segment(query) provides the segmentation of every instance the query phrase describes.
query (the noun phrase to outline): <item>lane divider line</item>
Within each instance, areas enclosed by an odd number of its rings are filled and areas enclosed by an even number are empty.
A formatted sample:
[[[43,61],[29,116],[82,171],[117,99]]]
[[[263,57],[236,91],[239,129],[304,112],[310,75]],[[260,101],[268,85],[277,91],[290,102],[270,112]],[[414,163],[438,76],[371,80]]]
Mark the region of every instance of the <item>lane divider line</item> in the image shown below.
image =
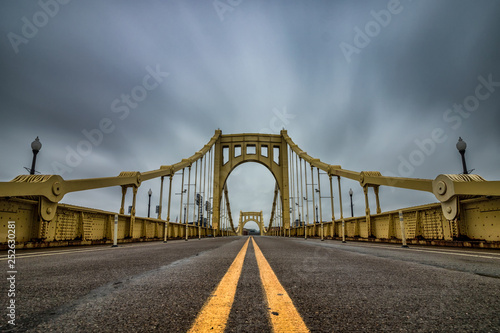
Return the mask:
[[[238,283],[241,273],[250,238],[244,243],[244,244],[228,270],[215,289],[210,297],[204,305],[198,315],[195,321],[188,332],[224,332],[234,299]]]
[[[273,332],[310,332],[294,305],[291,299],[286,291],[279,281],[277,277],[252,236],[252,242],[257,260],[260,276],[265,292],[267,301],[269,308],[268,312],[273,328]]]

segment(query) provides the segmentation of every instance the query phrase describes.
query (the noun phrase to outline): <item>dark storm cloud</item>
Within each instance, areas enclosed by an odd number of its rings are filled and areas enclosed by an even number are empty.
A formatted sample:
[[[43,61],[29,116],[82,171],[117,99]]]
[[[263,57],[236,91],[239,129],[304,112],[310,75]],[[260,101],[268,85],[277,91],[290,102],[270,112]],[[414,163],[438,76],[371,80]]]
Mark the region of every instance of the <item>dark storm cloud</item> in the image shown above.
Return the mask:
[[[43,0],[27,2],[4,2],[0,5],[1,61],[0,103],[2,118],[0,136],[0,150],[5,157],[0,166],[0,179],[7,181],[22,173],[31,160],[29,144],[38,134],[43,144],[36,169],[49,174],[62,165],[65,179],[112,176],[124,170],[144,171],[175,163],[199,150],[219,128],[225,133],[266,131],[276,133],[284,127],[295,142],[313,157],[357,171],[374,170],[387,174],[433,179],[440,173],[460,173],[461,163],[454,144],[460,135],[468,142],[467,158],[471,168],[488,179],[498,179],[500,103],[500,71],[498,64],[500,49],[498,42],[500,5],[497,1],[333,1],[243,1],[231,11],[217,12],[211,2],[163,1],[121,2]],[[383,210],[435,200],[432,196],[382,189]],[[114,191],[101,190],[95,199],[84,192],[69,196],[64,200],[112,210],[117,209],[118,198],[112,198]],[[273,193],[274,187],[256,171],[250,175],[256,188],[239,189],[232,181],[234,212],[240,211],[245,191]],[[477,88],[484,80],[493,82],[486,98],[480,100],[474,111],[457,113],[453,105],[473,101]],[[101,137],[95,136],[90,152],[69,166],[67,157],[89,138],[85,134],[104,130]],[[379,30],[347,58],[342,42],[356,46],[358,31],[378,25]],[[24,36],[26,20],[33,24],[37,19],[40,26],[29,38]],[[152,72],[167,73],[156,82],[146,77]],[[14,46],[10,32],[28,41]],[[267,200],[255,201],[255,207],[270,210]],[[362,195],[357,195],[357,214],[363,214]],[[345,180],[345,185],[359,192],[359,185]],[[53,11],[42,23],[44,11]],[[139,189],[143,195],[150,183]],[[435,142],[436,130],[441,134]]]

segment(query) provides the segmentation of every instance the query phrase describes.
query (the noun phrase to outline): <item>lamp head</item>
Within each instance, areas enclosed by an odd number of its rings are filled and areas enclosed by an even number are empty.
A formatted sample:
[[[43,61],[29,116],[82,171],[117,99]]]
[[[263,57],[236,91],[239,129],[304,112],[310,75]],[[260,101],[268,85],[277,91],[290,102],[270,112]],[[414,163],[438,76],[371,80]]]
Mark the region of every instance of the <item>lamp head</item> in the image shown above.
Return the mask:
[[[459,139],[456,145],[456,149],[457,148],[459,152],[464,152],[466,149],[467,145],[465,141],[464,142],[460,136]]]
[[[37,152],[41,149],[42,145],[40,141],[39,140],[38,135],[35,140],[31,143],[31,146],[32,150]]]

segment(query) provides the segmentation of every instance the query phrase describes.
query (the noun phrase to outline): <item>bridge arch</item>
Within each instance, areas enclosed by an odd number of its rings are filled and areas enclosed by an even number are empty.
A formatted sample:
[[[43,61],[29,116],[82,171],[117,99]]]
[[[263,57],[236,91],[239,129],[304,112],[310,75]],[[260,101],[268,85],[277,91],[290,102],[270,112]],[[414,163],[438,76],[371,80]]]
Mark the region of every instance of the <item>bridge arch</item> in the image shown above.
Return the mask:
[[[271,172],[275,179],[281,194],[281,207],[289,207],[288,155],[286,139],[281,135],[263,134],[238,134],[234,135],[220,135],[215,143],[214,168],[213,221],[213,227],[218,230],[220,218],[220,205],[225,184],[231,172],[238,166],[247,162],[256,162],[264,166]],[[289,210],[283,209],[282,214],[285,229],[290,227],[290,215]]]
[[[257,223],[259,227],[260,235],[264,235],[266,230],[265,231],[264,224],[263,213],[262,211],[258,212],[244,212],[240,211],[239,222],[237,232],[238,230],[238,235],[243,235],[243,228],[246,223],[251,221]]]

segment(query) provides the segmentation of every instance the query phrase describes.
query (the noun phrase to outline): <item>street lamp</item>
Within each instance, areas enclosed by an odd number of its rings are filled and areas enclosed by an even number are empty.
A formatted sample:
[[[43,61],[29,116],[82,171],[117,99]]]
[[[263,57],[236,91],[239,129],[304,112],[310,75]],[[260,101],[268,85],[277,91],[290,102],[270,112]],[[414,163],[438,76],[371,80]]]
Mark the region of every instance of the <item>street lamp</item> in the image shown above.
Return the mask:
[[[465,152],[467,145],[465,141],[464,142],[460,136],[459,139],[456,145],[456,147],[461,155],[463,168],[463,174],[468,174],[465,159]]]
[[[351,209],[351,215],[353,218],[353,202],[352,200],[353,192],[352,188],[350,188],[349,193],[350,197]]]
[[[151,199],[152,191],[153,190],[149,189],[148,194],[149,198],[148,205],[148,218],[150,217],[150,213]]]
[[[32,164],[30,172],[31,176],[35,174],[35,171],[36,157],[42,146],[41,142],[39,140],[38,135],[35,140],[31,143],[31,147],[33,152],[33,157]]]

